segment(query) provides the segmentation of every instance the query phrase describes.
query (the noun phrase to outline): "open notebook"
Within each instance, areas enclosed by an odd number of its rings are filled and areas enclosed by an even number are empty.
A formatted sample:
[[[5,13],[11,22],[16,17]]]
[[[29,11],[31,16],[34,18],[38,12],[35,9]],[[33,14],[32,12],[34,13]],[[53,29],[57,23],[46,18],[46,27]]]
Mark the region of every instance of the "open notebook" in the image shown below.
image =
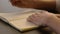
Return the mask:
[[[30,12],[25,12],[21,13],[17,12],[19,13],[0,13],[0,19],[1,19],[7,23],[21,31],[26,31],[32,29],[39,27],[38,26],[34,24],[27,21],[27,18],[32,14],[36,12],[34,11],[28,11]]]

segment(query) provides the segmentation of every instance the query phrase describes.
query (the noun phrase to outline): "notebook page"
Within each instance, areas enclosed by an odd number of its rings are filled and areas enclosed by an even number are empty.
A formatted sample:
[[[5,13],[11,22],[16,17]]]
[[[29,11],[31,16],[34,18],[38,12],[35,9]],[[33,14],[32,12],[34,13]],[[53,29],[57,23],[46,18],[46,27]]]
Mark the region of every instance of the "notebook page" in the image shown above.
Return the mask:
[[[8,20],[9,24],[22,31],[25,30],[27,30],[32,28],[36,28],[38,26],[32,23],[27,22],[27,17],[31,15],[33,13],[28,13],[19,15],[11,14],[11,12],[9,16],[7,13],[2,16],[3,17]]]

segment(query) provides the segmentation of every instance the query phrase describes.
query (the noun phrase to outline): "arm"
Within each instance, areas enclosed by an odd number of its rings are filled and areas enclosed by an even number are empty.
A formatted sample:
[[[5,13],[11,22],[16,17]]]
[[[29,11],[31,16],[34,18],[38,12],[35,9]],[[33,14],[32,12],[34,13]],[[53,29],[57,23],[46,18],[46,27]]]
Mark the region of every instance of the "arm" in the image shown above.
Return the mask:
[[[37,9],[50,8],[56,8],[56,0],[10,0],[10,1],[12,4],[14,6],[26,8],[33,8]]]
[[[55,19],[51,18],[54,20],[50,20],[49,23],[46,24],[53,29],[55,31],[56,31],[57,34],[60,34],[60,19],[58,18],[53,18]]]
[[[47,25],[53,29],[55,31],[56,31],[57,34],[60,34],[60,19],[58,17],[57,18],[55,14],[44,11],[41,11],[39,14],[39,12],[34,14],[29,17],[28,21],[29,21],[38,25],[39,26],[43,24],[43,25]]]

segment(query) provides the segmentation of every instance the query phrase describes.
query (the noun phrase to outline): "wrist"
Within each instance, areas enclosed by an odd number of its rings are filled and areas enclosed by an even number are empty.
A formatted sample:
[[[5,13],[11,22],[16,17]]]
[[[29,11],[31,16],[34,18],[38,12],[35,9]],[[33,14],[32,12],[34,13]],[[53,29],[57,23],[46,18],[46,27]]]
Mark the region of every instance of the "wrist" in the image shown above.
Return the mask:
[[[60,33],[60,20],[58,18],[54,18],[56,19],[49,21],[49,23],[47,23],[47,26],[51,27],[56,33]]]

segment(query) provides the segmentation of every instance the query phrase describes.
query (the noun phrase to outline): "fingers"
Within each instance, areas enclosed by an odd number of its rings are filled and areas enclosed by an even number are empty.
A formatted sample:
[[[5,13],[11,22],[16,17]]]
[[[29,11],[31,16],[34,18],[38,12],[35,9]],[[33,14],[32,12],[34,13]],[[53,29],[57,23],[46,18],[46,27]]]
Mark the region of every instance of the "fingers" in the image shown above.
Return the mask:
[[[36,14],[31,14],[33,15],[29,16],[28,21],[33,22],[38,20],[39,18],[39,14],[38,13],[34,13]]]
[[[30,17],[29,15],[28,21],[33,22],[36,20],[37,15],[31,15]]]

